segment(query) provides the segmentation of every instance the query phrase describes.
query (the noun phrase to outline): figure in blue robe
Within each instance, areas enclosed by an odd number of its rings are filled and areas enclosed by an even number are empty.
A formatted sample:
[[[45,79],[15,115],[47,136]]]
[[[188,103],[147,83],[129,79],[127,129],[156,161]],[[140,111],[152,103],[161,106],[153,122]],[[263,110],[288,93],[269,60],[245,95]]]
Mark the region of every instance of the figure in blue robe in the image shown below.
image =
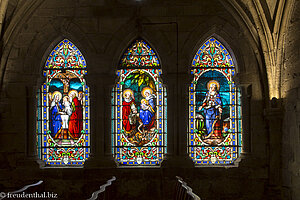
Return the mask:
[[[213,136],[212,138],[220,138],[222,137],[221,122],[222,102],[219,94],[216,90],[217,88],[215,84],[212,84],[210,89],[209,90],[206,94],[205,98],[202,104],[199,108],[199,112],[203,107],[204,111],[206,128],[206,138]]]
[[[50,136],[51,134],[52,138],[57,138],[58,134],[60,131],[62,127],[62,122],[61,115],[59,113],[63,108],[62,104],[59,102],[57,96],[55,95],[50,107],[50,132],[51,130]]]
[[[141,108],[139,114],[139,116],[145,128],[149,130],[149,129],[153,127],[154,123],[155,107],[155,103],[154,101],[155,97],[152,93],[152,95],[146,96],[146,98],[141,100]]]

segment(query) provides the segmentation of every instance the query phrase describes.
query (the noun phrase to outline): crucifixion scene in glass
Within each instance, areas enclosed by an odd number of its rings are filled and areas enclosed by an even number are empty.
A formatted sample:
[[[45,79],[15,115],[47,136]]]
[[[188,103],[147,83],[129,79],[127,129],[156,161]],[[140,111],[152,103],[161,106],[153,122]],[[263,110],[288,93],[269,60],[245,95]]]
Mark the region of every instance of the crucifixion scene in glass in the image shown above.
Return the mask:
[[[87,72],[85,59],[77,47],[70,41],[64,38],[52,51],[46,61],[43,71],[45,81],[39,91],[37,97],[38,101],[37,118],[38,116],[37,124],[38,130],[37,134],[38,156],[44,161],[46,165],[83,165],[88,156],[90,151],[89,112],[89,91],[84,78]]]

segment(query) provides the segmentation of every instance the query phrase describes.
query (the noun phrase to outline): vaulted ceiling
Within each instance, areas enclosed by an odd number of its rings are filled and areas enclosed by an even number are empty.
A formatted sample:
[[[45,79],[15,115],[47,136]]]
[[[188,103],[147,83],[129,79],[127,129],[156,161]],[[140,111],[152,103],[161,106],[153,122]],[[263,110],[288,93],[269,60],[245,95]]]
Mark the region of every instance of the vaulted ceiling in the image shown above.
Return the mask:
[[[253,42],[261,51],[256,53],[262,62],[261,65],[261,70],[265,71],[268,84],[269,98],[281,98],[280,89],[280,75],[283,63],[284,42],[290,17],[291,17],[295,0],[219,0],[222,5],[230,12],[237,22],[247,30],[247,34],[252,38]],[[14,34],[21,26],[44,1],[36,0],[0,0],[0,23],[2,51],[2,58],[5,57],[5,53],[10,48],[8,44]],[[102,0],[96,2],[102,5],[115,3],[116,4],[125,2],[121,0],[117,1]],[[3,79],[3,71],[5,68],[5,59],[1,59],[1,68],[0,79]],[[173,3],[178,0],[163,0],[160,3]],[[130,0],[130,5],[142,3],[137,0]],[[192,4],[195,1],[191,0],[187,2]],[[153,2],[159,3],[158,1],[153,0]],[[81,3],[76,1],[73,3]]]

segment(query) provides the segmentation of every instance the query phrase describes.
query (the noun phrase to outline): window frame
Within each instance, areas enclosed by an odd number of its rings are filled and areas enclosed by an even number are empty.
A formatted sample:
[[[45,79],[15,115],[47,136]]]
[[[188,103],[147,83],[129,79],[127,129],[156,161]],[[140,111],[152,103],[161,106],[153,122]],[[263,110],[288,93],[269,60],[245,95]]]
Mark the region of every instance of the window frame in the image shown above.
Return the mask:
[[[113,156],[119,167],[154,167],[160,166],[161,163],[167,150],[167,111],[167,107],[166,89],[161,78],[162,71],[159,58],[156,52],[147,41],[141,38],[137,38],[131,42],[122,55],[118,67],[117,73],[118,78],[112,92],[112,99],[111,132],[112,150]],[[155,82],[156,94],[156,107],[157,109],[155,115],[157,117],[156,121],[157,125],[155,131],[157,131],[150,141],[158,135],[158,140],[152,149],[157,147],[157,157],[152,159],[145,158],[146,151],[142,154],[145,149],[143,145],[138,150],[138,146],[131,149],[137,149],[136,153],[142,158],[137,157],[128,159],[124,159],[120,156],[122,153],[123,143],[120,141],[125,138],[125,140],[129,138],[124,137],[121,139],[123,133],[122,116],[123,87],[127,77],[133,73],[145,73]],[[143,43],[150,52],[152,59],[156,61],[149,65],[145,65],[138,63],[138,65],[133,65],[127,62],[126,57],[127,56],[132,53],[132,47],[139,42]],[[138,55],[137,59],[141,58],[142,59],[144,55]],[[127,142],[128,145],[133,145],[129,142]],[[149,146],[147,146],[148,150],[151,151]],[[146,145],[150,143],[149,141]]]
[[[42,164],[43,167],[82,167],[87,159],[89,158],[91,141],[90,132],[90,95],[89,88],[86,83],[85,75],[87,74],[87,64],[84,57],[76,45],[68,39],[65,38],[52,48],[47,56],[42,72],[43,76],[43,82],[38,89],[36,97],[37,98],[36,121],[36,129],[37,155]],[[73,144],[63,146],[57,143],[50,134],[51,133],[49,125],[50,121],[50,101],[49,97],[51,93],[49,89],[52,80],[59,74],[69,74],[73,77],[68,80],[79,79],[83,91],[79,91],[73,88],[75,95],[80,102],[78,107],[79,113],[81,108],[82,114],[82,123],[82,131],[79,131],[80,136],[73,139]],[[66,52],[67,54],[65,59],[64,66],[57,64],[52,65],[55,61],[56,57],[61,54],[58,52],[62,50],[64,45],[67,45]],[[56,153],[60,153],[58,149],[64,149],[68,152],[63,152],[58,155],[58,157],[66,156],[63,158],[53,161],[49,160],[49,152]],[[71,137],[68,126],[67,140]],[[71,156],[80,158],[72,161]],[[71,88],[69,85],[68,91],[70,94]],[[70,60],[72,55],[75,60]],[[64,90],[63,95],[67,96]],[[51,147],[52,143],[56,148]],[[50,145],[48,141],[53,141]],[[68,122],[69,124],[70,118],[69,115]],[[61,97],[59,101],[63,100]],[[75,111],[77,108],[75,105]],[[53,92],[53,94],[57,91]]]
[[[200,47],[197,51],[193,57],[191,68],[190,68],[193,79],[189,87],[189,112],[188,135],[188,154],[192,159],[196,166],[235,166],[243,150],[242,149],[242,117],[241,92],[239,87],[236,82],[235,84],[234,77],[237,71],[237,67],[234,56],[228,49],[226,43],[221,40],[217,39],[213,35],[203,42]],[[203,99],[197,100],[196,94],[204,91],[195,91],[199,80],[206,73],[215,71],[219,71],[224,77],[229,76],[228,84],[230,88],[229,93],[230,91],[230,107],[233,107],[233,109],[230,108],[230,126],[229,130],[235,127],[232,136],[233,143],[232,147],[229,145],[223,145],[221,151],[218,152],[219,155],[224,149],[223,147],[227,148],[230,147],[234,154],[231,159],[226,159],[219,161],[211,157],[218,157],[216,156],[210,156],[210,153],[217,155],[214,151],[203,152],[211,147],[216,148],[220,150],[218,145],[210,145],[203,142],[203,136],[199,136],[200,131],[195,128],[197,122],[196,115],[198,108],[196,105],[197,101],[203,101]],[[214,44],[219,45],[216,47],[222,50],[225,55],[223,55],[227,61],[228,65],[219,67],[221,66],[213,67],[209,66],[201,65],[201,59],[204,54],[201,54],[210,42],[215,42]],[[207,154],[206,161],[205,159],[201,160],[196,155],[197,152],[199,157],[200,150],[196,151],[201,145],[202,152]],[[227,74],[222,72],[226,67],[230,72]],[[223,140],[224,141],[230,136],[230,132]],[[239,125],[238,129],[236,125],[232,126],[232,122]],[[205,117],[202,122],[206,126]],[[196,145],[201,142],[200,146]],[[209,77],[204,77],[207,78],[209,81]],[[235,97],[233,101],[232,97]],[[232,117],[235,120],[231,120]],[[201,133],[205,135],[205,132]],[[198,139],[200,141],[195,141]],[[223,142],[218,143],[222,144]]]

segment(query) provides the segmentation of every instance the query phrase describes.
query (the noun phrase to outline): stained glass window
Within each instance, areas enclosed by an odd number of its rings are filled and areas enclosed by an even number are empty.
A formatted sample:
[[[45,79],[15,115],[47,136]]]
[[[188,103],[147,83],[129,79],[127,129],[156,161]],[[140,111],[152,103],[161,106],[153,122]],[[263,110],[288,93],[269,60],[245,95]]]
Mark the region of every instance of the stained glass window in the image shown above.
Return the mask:
[[[144,166],[151,166],[160,165],[166,150],[166,134],[167,130],[166,123],[167,116],[166,109],[167,104],[166,97],[166,90],[160,77],[162,72],[160,62],[155,52],[144,40],[138,39],[132,43],[123,55],[120,61],[117,72],[118,77],[118,81],[112,92],[112,135],[113,153],[115,158],[119,165]]]
[[[241,119],[241,111],[240,92],[236,84],[233,79],[236,71],[232,57],[227,49],[216,39],[212,37],[205,42],[200,48],[194,57],[192,64],[191,73],[194,79],[190,85],[189,98],[189,131],[188,135],[189,141],[189,154],[195,163],[201,165],[227,165],[232,164],[238,157],[241,151],[242,142],[241,137],[242,132]]]
[[[49,166],[60,166],[83,165],[88,156],[90,151],[89,104],[89,91],[84,78],[87,72],[86,66],[86,62],[82,54],[76,46],[70,41],[64,38],[52,51],[48,57],[44,66],[43,73],[45,80],[37,94],[37,101],[38,105],[37,114],[37,144],[39,157]]]

